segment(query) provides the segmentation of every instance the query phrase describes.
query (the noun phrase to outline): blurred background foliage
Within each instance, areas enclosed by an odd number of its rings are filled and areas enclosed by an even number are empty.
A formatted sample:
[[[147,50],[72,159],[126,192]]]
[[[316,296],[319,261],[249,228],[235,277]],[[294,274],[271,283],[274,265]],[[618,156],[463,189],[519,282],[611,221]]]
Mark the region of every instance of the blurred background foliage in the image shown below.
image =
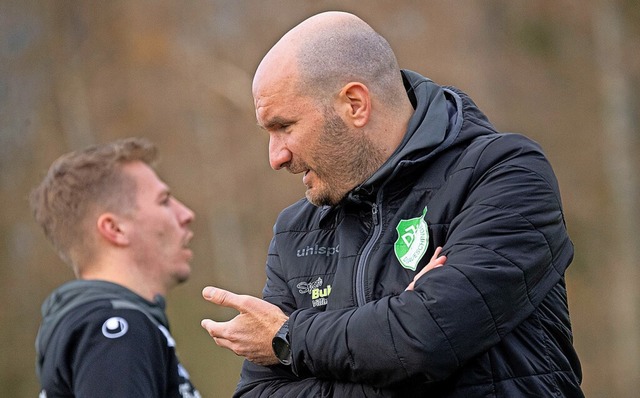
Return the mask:
[[[84,1],[80,0],[0,0],[0,263],[0,395],[8,397],[36,397],[38,388],[34,372],[34,340],[40,320],[40,302],[58,285],[74,277],[71,271],[57,258],[32,219],[25,199],[53,160],[66,151],[127,136],[145,136],[157,143],[162,155],[159,173],[172,187],[174,194],[196,211],[193,277],[169,295],[169,313],[180,356],[204,397],[230,396],[237,382],[241,359],[215,345],[199,325],[201,318],[229,319],[234,313],[213,308],[200,298],[201,287],[211,283],[241,293],[260,295],[265,278],[264,261],[273,223],[280,209],[304,195],[300,177],[271,171],[267,162],[267,136],[256,127],[250,87],[253,72],[264,54],[285,31],[313,13],[334,9],[350,11],[365,19],[393,45],[402,67],[415,70],[444,85],[453,85],[466,90],[500,130],[523,132],[543,145],[560,180],[568,225],[577,253],[567,277],[575,343],[583,364],[585,393],[591,397],[632,397],[640,390],[638,267],[640,240],[638,205],[638,134],[640,70],[640,3],[635,0],[545,0],[431,1],[161,0]]]

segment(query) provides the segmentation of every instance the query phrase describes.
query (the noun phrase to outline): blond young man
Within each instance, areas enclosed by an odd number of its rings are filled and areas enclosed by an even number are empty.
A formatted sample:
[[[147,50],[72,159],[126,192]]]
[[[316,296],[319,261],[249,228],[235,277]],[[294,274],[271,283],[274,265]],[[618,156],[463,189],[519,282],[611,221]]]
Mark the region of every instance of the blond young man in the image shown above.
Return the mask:
[[[177,357],[166,314],[164,297],[171,288],[189,279],[192,253],[188,246],[193,234],[188,227],[194,218],[194,212],[172,196],[168,186],[159,178],[153,168],[157,153],[155,146],[147,140],[130,138],[69,153],[56,160],[41,183],[32,193],[30,201],[35,218],[61,258],[72,267],[77,280],[62,285],[47,298],[42,307],[43,319],[36,341],[37,357],[37,371],[42,388],[40,397],[201,397]]]

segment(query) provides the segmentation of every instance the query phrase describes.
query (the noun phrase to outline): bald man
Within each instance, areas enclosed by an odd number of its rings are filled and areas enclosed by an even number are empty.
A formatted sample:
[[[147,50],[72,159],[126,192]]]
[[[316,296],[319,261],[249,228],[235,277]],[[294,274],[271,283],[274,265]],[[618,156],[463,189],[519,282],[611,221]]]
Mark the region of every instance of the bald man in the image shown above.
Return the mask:
[[[401,70],[388,43],[361,19],[348,13],[329,12],[311,16],[283,36],[264,57],[255,74],[253,92],[258,123],[269,136],[269,160],[272,168],[302,175],[307,197],[285,209],[277,219],[267,261],[264,300],[211,287],[204,288],[203,296],[212,303],[238,310],[240,314],[226,323],[205,319],[201,324],[218,344],[246,358],[235,396],[252,397],[581,397],[581,368],[572,343],[564,276],[573,256],[573,247],[566,230],[556,178],[539,145],[521,135],[499,133],[468,96],[456,88],[440,86],[413,71]]]

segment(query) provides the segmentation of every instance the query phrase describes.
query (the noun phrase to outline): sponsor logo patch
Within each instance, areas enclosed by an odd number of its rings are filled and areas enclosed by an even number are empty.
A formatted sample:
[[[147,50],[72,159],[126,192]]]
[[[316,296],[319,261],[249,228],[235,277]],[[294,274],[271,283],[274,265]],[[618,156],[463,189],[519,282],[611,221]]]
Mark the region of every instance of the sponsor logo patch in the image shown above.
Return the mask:
[[[331,285],[327,285],[326,287],[322,288],[323,281],[322,277],[318,277],[315,281],[309,282],[301,282],[296,285],[300,294],[307,294],[311,295],[312,301],[312,306],[316,307],[328,304],[328,297],[331,292]]]

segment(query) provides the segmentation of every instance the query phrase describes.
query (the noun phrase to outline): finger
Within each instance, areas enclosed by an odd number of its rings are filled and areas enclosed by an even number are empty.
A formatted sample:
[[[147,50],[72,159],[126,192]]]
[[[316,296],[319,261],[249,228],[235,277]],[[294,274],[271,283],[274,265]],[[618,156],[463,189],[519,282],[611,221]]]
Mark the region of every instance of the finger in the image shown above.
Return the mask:
[[[223,289],[211,286],[208,286],[203,289],[202,294],[203,298],[213,303],[221,306],[235,309],[241,312],[242,308],[240,304],[239,295]]]
[[[216,345],[220,347],[230,349],[230,342],[227,340],[223,338],[219,337],[213,337],[213,339]]]
[[[428,272],[436,268],[443,266],[446,261],[447,257],[445,256],[439,256],[442,250],[442,247],[437,247],[429,263],[417,274],[416,274],[411,282],[405,290],[413,290],[415,286],[415,282]]]
[[[437,259],[442,250],[442,247],[438,246],[435,250],[433,255],[431,259],[433,261]]]
[[[429,266],[428,266],[424,268],[419,272],[419,273],[415,275],[412,281],[414,283],[421,277],[425,274],[430,270],[433,268]]]
[[[222,332],[222,323],[213,321],[214,320],[208,319],[203,319],[201,322],[201,327],[203,327],[208,333],[214,339],[221,336]]]
[[[432,259],[419,273],[415,275],[414,280],[418,279],[425,274],[433,269],[441,266],[444,265],[444,264],[446,260],[446,256],[440,256],[440,257]]]
[[[211,301],[214,295],[216,290],[218,290],[219,289],[212,286],[207,286],[203,288],[202,293],[203,298],[209,301]]]
[[[201,326],[208,331],[208,330],[212,328],[212,324],[216,324],[215,323],[213,320],[209,319],[203,319],[201,322]]]
[[[224,337],[224,332],[222,329],[225,322],[216,322],[210,319],[203,319],[201,322],[201,326],[208,332],[217,346],[231,350],[231,342]]]

